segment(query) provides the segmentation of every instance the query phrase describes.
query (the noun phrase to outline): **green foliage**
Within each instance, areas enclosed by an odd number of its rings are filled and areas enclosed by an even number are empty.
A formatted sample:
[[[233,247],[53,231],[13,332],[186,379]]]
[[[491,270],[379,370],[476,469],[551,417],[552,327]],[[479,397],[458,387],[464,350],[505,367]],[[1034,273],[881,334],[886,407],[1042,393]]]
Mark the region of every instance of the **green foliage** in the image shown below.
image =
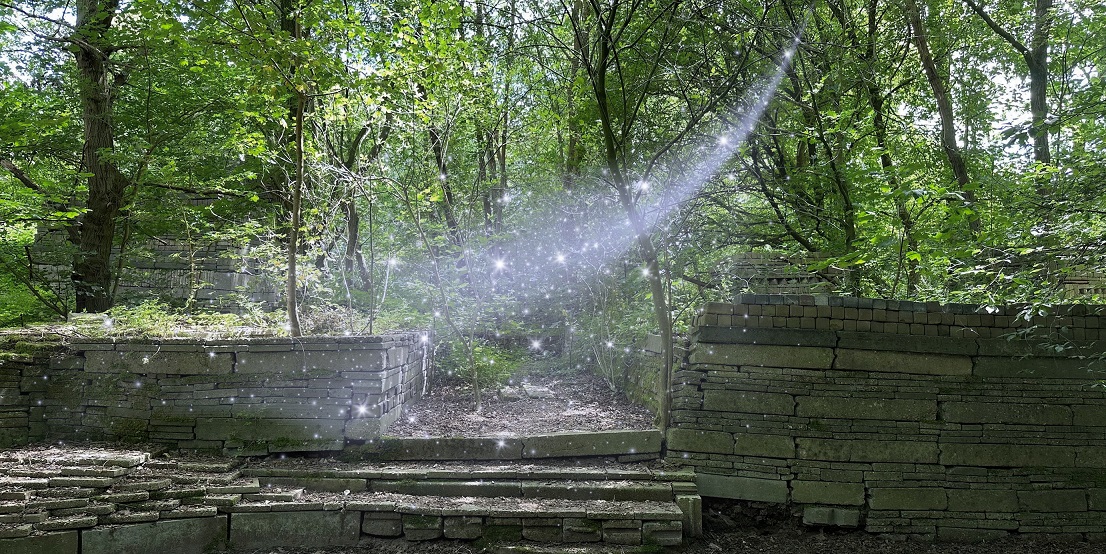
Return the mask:
[[[525,351],[500,347],[486,340],[478,339],[469,348],[455,339],[443,345],[444,355],[438,359],[439,366],[438,371],[443,373],[447,379],[468,379],[475,370],[480,388],[494,387],[507,381],[521,366],[529,356]]]

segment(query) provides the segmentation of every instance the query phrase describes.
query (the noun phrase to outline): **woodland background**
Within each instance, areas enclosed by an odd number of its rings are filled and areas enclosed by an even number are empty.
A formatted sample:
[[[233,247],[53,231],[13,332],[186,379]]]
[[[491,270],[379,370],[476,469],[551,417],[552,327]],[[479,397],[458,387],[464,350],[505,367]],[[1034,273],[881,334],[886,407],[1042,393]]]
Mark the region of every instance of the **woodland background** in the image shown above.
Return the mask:
[[[1104,85],[1106,6],[1087,0],[837,0],[803,3],[786,0],[384,0],[177,1],[173,0],[0,1],[0,326],[55,320],[75,311],[134,310],[199,316],[214,311],[193,297],[163,299],[115,294],[127,260],[167,236],[197,250],[218,242],[251,259],[257,276],[283,292],[283,313],[237,302],[238,315],[289,334],[431,327],[460,346],[456,354],[486,369],[509,354],[495,338],[518,337],[535,351],[556,344],[602,362],[651,333],[668,338],[684,329],[695,306],[751,290],[731,269],[748,252],[788,257],[827,280],[827,292],[871,297],[991,304],[1027,301],[1038,312],[1054,302],[1095,302],[1103,255],[1106,92]]]

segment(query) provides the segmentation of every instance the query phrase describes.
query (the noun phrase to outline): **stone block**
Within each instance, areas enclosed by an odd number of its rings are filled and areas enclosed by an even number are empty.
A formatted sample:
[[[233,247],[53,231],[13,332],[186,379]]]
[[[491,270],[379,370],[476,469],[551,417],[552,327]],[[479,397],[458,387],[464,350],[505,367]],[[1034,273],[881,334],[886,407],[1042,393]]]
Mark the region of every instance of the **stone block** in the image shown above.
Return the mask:
[[[702,503],[702,498],[699,494],[689,495],[677,495],[675,500],[683,515],[683,529],[686,536],[691,537],[697,537],[702,536],[703,532]]]
[[[79,539],[77,530],[61,532],[16,538],[0,539],[0,552],[7,554],[79,554]]]
[[[1046,404],[1023,404],[1004,402],[942,402],[940,407],[942,420],[955,423],[986,424],[1057,425],[1071,425],[1073,418],[1072,410],[1066,406]]]
[[[408,514],[404,514],[402,517],[404,536],[407,540],[414,541],[434,540],[442,537],[443,529],[443,518],[439,516],[432,516]]]
[[[937,419],[937,400],[892,399],[857,397],[831,397],[799,396],[796,415],[800,417],[835,419],[870,419],[888,421],[933,421]]]
[[[1028,491],[1018,491],[1018,499],[1022,510],[1037,513],[1070,512],[1083,512],[1088,510],[1087,491],[1081,490],[1050,490]]]
[[[705,344],[695,346],[690,356],[690,364],[706,364],[736,366],[780,367],[806,369],[830,369],[834,358],[833,349],[821,347],[807,347],[772,345]]]
[[[670,546],[680,546],[683,542],[683,530],[681,521],[647,521],[642,523],[642,541],[644,545],[653,545],[665,547]]]
[[[324,547],[356,545],[360,537],[361,512],[331,511],[292,511],[294,512],[236,513],[231,515],[230,530],[230,548],[240,550],[282,547]]]
[[[714,474],[710,473],[699,472],[696,477],[700,495],[710,497],[756,501],[783,504],[787,502],[789,494],[787,482],[783,480],[765,479]]]
[[[1096,511],[1106,511],[1106,488],[1092,488],[1087,490],[1089,499],[1088,506],[1089,510]]]
[[[839,348],[833,364],[833,369],[852,371],[883,372],[928,375],[960,375],[964,376],[972,374],[972,358],[967,356],[920,353],[862,350]]]
[[[857,505],[863,505],[865,497],[865,486],[861,483],[847,483],[837,482],[793,480],[791,484],[792,492],[792,501],[801,504]]]
[[[349,478],[301,477],[270,477],[264,476],[258,478],[261,485],[285,488],[305,488],[309,490],[325,492],[343,492],[347,490],[354,492],[363,492],[367,490],[367,479]]]
[[[939,488],[897,487],[891,488],[869,488],[869,508],[873,510],[945,510],[947,506],[946,490]]]
[[[935,442],[912,441],[843,440],[835,439],[797,438],[798,458],[809,460],[853,462],[918,463],[938,463],[938,446]]]
[[[940,542],[969,543],[979,543],[999,540],[1009,535],[1009,532],[999,529],[982,529],[971,527],[957,527],[938,525],[936,531],[936,540]]]
[[[443,538],[450,539],[471,540],[479,538],[483,532],[483,518],[474,516],[453,516],[444,518],[443,527]]]
[[[724,454],[734,454],[734,434],[724,432],[677,428],[670,428],[668,432],[667,445],[668,450],[673,451]]]
[[[663,438],[659,430],[645,431],[604,431],[585,433],[559,433],[529,436],[523,439],[523,458],[573,457],[584,456],[611,456],[653,453],[660,454]]]
[[[702,327],[697,330],[695,337],[697,343],[713,343],[759,345],[771,345],[832,348],[836,346],[838,338],[834,332],[830,331],[802,329],[764,328],[736,326],[732,327]]]
[[[1076,459],[1075,463],[1076,467],[1085,468],[1097,468],[1099,469],[1106,468],[1106,446],[1081,446],[1076,448]]]
[[[734,435],[735,439],[734,454],[742,456],[748,456],[778,458],[794,458],[796,451],[794,438],[786,435],[780,435],[745,433],[738,433]]]
[[[836,347],[847,349],[942,354],[973,356],[978,353],[978,345],[975,340],[938,336],[909,335],[847,331],[839,331],[837,335],[839,340]]]
[[[1042,445],[992,444],[944,443],[941,447],[940,463],[947,466],[1010,467],[1051,467],[1055,468],[1074,467],[1076,447]]]
[[[602,527],[599,521],[582,518],[564,518],[563,523],[563,530],[562,540],[567,543],[598,542],[602,540]]]
[[[951,489],[947,491],[948,503],[947,510],[958,512],[985,512],[1000,513],[1004,512],[1011,513],[1018,511],[1018,500],[1016,491],[1008,490]]]
[[[642,544],[642,533],[640,521],[625,520],[607,520],[602,523],[603,528],[602,532],[603,538],[603,542],[610,544],[627,545],[638,545]]]
[[[711,389],[703,392],[703,411],[734,412],[775,415],[793,415],[795,411],[795,397],[789,394],[750,391],[720,390]]]
[[[385,427],[379,419],[374,417],[363,417],[346,421],[345,428],[342,433],[347,440],[374,440],[379,438]]]
[[[147,554],[153,552],[171,552],[175,554],[201,554],[224,549],[226,545],[228,526],[228,516],[184,519],[160,521],[152,523],[93,528],[82,532],[82,554]]]
[[[1106,427],[1106,408],[1096,405],[1077,405],[1071,407],[1073,415],[1073,424],[1076,426],[1099,427]]]
[[[1106,375],[1106,359],[1051,358],[1035,357],[1026,358],[1014,357],[981,356],[975,359],[974,375],[982,377],[1033,378],[1091,380],[1103,379]]]
[[[382,514],[374,513],[366,513],[362,522],[361,527],[362,533],[373,536],[393,538],[398,537],[403,535],[403,528],[401,515],[394,513],[386,513]]]
[[[277,352],[238,352],[234,369],[235,373],[267,373],[277,375],[293,376],[297,373],[320,371],[379,371],[385,369],[385,351],[369,350],[294,350]]]
[[[85,371],[89,373],[128,373],[140,375],[159,374],[203,375],[230,374],[232,371],[234,361],[233,354],[225,353],[133,351],[120,352],[112,351],[88,351],[85,355]]]
[[[810,526],[827,526],[849,528],[855,528],[859,526],[860,522],[860,511],[856,509],[837,508],[822,506],[808,506],[803,509],[803,524]]]
[[[287,419],[223,418],[197,418],[195,431],[197,440],[229,440],[233,439],[245,442],[260,442],[264,443],[310,441],[343,441],[344,418]]]

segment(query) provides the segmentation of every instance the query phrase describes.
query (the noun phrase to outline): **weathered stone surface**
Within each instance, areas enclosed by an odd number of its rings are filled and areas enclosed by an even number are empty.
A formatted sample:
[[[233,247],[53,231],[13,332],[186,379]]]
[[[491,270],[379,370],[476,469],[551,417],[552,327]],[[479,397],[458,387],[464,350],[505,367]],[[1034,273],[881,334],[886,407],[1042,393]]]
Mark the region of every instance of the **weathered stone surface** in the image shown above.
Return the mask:
[[[369,445],[365,445],[361,450],[366,457],[388,460],[514,460],[521,459],[523,446],[520,439],[506,438],[474,438],[452,437],[414,438],[402,438],[384,437],[374,441]]]
[[[702,496],[766,502],[783,504],[787,502],[789,493],[787,482],[782,480],[773,480],[723,475],[701,472],[697,474],[697,485]]]
[[[443,529],[443,518],[439,516],[429,516],[408,514],[404,514],[402,518],[404,537],[408,540],[415,541],[434,540],[442,537]]]
[[[875,398],[861,397],[832,397],[800,396],[798,400],[796,415],[801,417],[841,419],[871,419],[889,421],[935,421],[937,414],[937,400]]]
[[[344,418],[335,417],[334,419],[266,419],[198,418],[196,424],[196,439],[201,440],[223,440],[234,439],[246,442],[292,442],[320,440],[341,440],[344,427]]]
[[[84,531],[82,535],[82,554],[146,554],[160,552],[171,552],[175,554],[201,554],[223,549],[226,545],[228,519],[225,515],[219,517],[184,519],[109,527],[99,527]]]
[[[233,355],[228,353],[180,352],[167,353],[132,351],[121,352],[109,351],[86,351],[85,371],[91,373],[128,373],[140,375],[159,374],[203,375],[230,374],[233,367]]]
[[[789,394],[749,391],[721,390],[711,389],[703,392],[703,409],[709,411],[735,412],[759,414],[793,415],[795,411],[795,397]]]
[[[938,463],[938,445],[934,442],[912,441],[843,440],[808,438],[797,438],[798,454],[799,459],[852,462],[926,463]]]
[[[238,373],[252,373],[293,374],[299,372],[318,370],[343,371],[381,371],[385,369],[386,355],[384,351],[374,350],[348,350],[338,351],[316,350],[297,350],[278,352],[238,352],[234,370]]]
[[[1000,444],[947,443],[941,445],[940,463],[949,466],[1012,467],[1073,467],[1075,460],[1075,448],[1064,446]]]
[[[602,527],[600,522],[583,518],[565,518],[563,521],[562,540],[567,543],[598,542],[602,540]]]
[[[230,546],[234,549],[246,549],[301,546],[310,547],[344,546],[357,544],[360,532],[360,513],[339,511],[240,513],[231,515]]]
[[[972,375],[972,357],[938,354],[862,350],[839,348],[836,351],[837,356],[833,364],[833,369],[853,371],[884,372],[929,375]]]
[[[1033,358],[981,356],[975,359],[974,375],[984,377],[1069,379],[1090,380],[1103,379],[1106,375],[1106,359]]]
[[[937,528],[937,534],[936,539],[941,542],[976,543],[993,541],[1001,539],[1009,535],[1007,531],[996,529],[983,529],[964,527],[956,527],[940,525]]]
[[[444,518],[443,527],[443,534],[444,538],[448,539],[471,540],[479,538],[483,532],[483,518],[475,516],[453,516]]]
[[[259,481],[262,485],[286,488],[305,488],[310,490],[328,492],[343,492],[347,490],[354,492],[362,492],[367,490],[367,480],[362,478],[337,478],[315,477],[259,477]]]
[[[400,537],[403,533],[402,520],[400,514],[378,514],[366,513],[361,527],[362,533],[374,536],[385,537]]]
[[[834,358],[833,349],[821,347],[800,347],[773,345],[706,344],[695,346],[690,357],[691,364],[710,364],[736,366],[782,367],[812,369],[830,369]]]
[[[696,494],[688,494],[686,495],[677,495],[675,499],[678,506],[683,514],[683,529],[686,536],[691,537],[697,537],[702,536],[703,532],[702,505],[702,499],[700,495]]]
[[[963,339],[945,336],[933,336],[847,331],[837,331],[838,340],[837,347],[847,349],[891,351],[896,352],[929,353],[973,356],[977,354],[979,346],[975,339]]]
[[[1038,513],[1065,512],[1082,512],[1088,509],[1087,495],[1086,490],[1051,490],[1029,491],[1018,491],[1018,499],[1022,509],[1026,511]]]
[[[683,542],[683,530],[681,521],[647,521],[642,523],[642,540],[644,545],[671,546],[680,546]]]
[[[42,535],[5,539],[0,539],[0,552],[7,554],[78,554],[78,531],[67,531],[66,532],[52,533]]]
[[[667,449],[675,451],[679,451],[724,454],[734,454],[734,435],[730,433],[680,428],[669,428],[667,439]]]
[[[659,430],[650,430],[646,431],[604,431],[585,433],[560,433],[530,436],[523,439],[523,458],[538,458],[576,456],[614,456],[628,454],[660,453],[663,437]]]
[[[958,512],[1016,512],[1019,506],[1016,491],[1006,490],[952,489],[947,492],[948,502],[948,510]]]
[[[734,454],[742,456],[750,456],[780,458],[791,458],[795,456],[796,449],[794,440],[791,436],[783,435],[744,433],[738,433],[734,435],[735,439]]]
[[[838,335],[831,331],[807,329],[797,329],[738,327],[720,327],[709,326],[697,328],[695,339],[700,343],[712,343],[795,346],[812,347],[826,347],[831,348],[837,345]]]
[[[903,487],[890,487],[888,488],[873,488],[869,490],[869,507],[874,510],[943,510],[947,508],[947,500],[946,491],[941,488]]]
[[[791,482],[793,502],[804,504],[857,505],[863,505],[865,496],[865,488],[863,483],[849,483],[839,482],[795,480]]]
[[[1071,407],[1073,415],[1073,425],[1080,426],[1106,427],[1106,406],[1096,405],[1077,405]]]
[[[1039,425],[1071,425],[1073,416],[1070,408],[1066,406],[1043,404],[1026,404],[1003,402],[941,402],[941,410],[942,420],[957,423],[989,423]]]
[[[837,508],[822,506],[808,506],[803,509],[803,521],[804,525],[815,526],[827,526],[851,528],[855,528],[859,526],[860,516],[860,511],[856,509]]]

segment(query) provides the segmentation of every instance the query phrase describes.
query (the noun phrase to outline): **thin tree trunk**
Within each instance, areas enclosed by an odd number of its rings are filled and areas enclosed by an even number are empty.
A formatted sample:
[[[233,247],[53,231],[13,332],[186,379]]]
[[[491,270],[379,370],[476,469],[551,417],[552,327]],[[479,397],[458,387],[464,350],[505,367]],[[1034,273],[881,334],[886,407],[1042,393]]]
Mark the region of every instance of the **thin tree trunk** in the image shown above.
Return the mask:
[[[302,194],[305,175],[304,158],[304,113],[306,109],[306,94],[302,91],[297,91],[297,101],[295,137],[296,143],[296,174],[292,192],[291,215],[291,223],[288,234],[287,272],[286,291],[286,307],[289,324],[289,334],[293,337],[302,336],[298,311],[297,293],[298,289],[297,266],[297,258],[299,246],[299,232],[301,223]]]
[[[974,192],[967,190],[970,180],[966,164],[956,140],[955,118],[946,83],[939,74],[929,47],[928,36],[916,0],[906,0],[905,8],[908,21],[913,33],[914,40],[924,72],[929,83],[938,109],[941,142],[965,204],[971,208],[975,202]],[[976,216],[969,220],[973,235],[979,233],[980,223]]]

